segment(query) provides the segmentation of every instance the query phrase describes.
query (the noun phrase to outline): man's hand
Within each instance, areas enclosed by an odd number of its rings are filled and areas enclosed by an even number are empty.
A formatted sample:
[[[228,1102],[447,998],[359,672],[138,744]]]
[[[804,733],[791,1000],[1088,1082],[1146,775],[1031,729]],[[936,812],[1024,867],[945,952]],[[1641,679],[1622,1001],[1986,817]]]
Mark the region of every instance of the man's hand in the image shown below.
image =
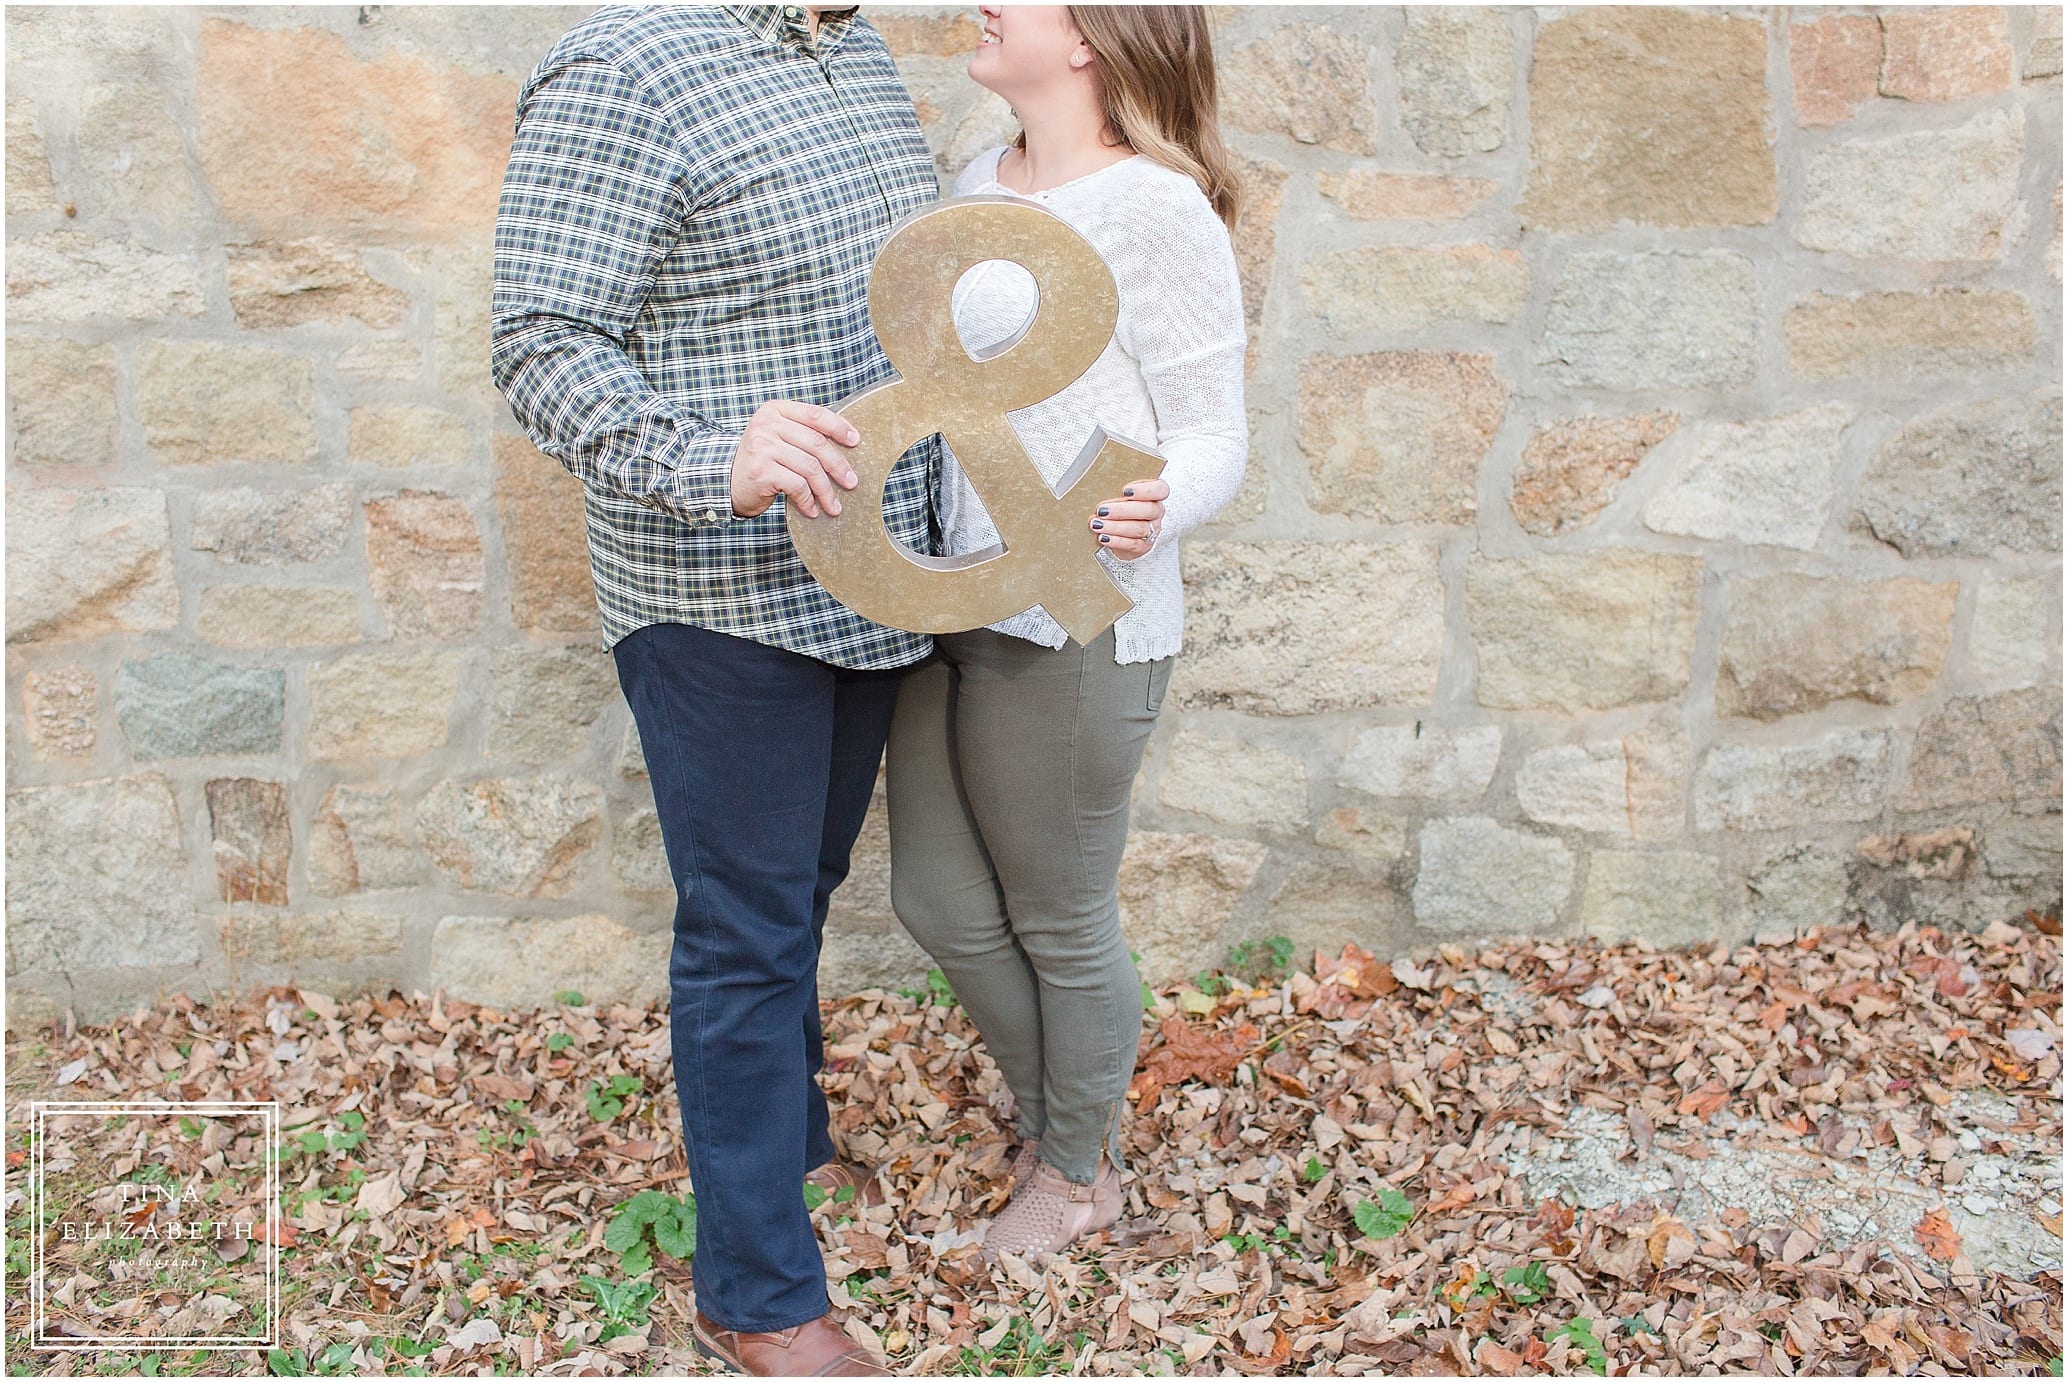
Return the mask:
[[[788,496],[788,503],[807,517],[818,517],[821,511],[837,516],[841,509],[835,486],[852,489],[858,479],[845,451],[859,442],[859,435],[846,419],[827,408],[787,399],[775,399],[759,407],[744,429],[734,456],[731,487],[732,510],[737,518],[754,518],[768,510],[778,493]]]
[[[1109,500],[1097,506],[1089,521],[1105,548],[1123,560],[1133,560],[1147,553],[1155,545],[1170,489],[1162,479],[1145,479],[1125,486],[1123,497]]]

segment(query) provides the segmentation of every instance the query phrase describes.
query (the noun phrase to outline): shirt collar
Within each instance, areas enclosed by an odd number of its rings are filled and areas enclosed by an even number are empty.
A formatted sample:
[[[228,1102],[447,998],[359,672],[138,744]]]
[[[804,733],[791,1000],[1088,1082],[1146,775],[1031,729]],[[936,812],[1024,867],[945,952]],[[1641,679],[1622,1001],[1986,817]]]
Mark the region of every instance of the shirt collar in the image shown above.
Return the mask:
[[[730,5],[725,7],[733,17],[767,43],[779,46],[787,42],[809,52],[809,19],[802,5]],[[844,10],[830,11],[819,16],[818,52],[823,56],[838,50],[856,12],[856,6]]]

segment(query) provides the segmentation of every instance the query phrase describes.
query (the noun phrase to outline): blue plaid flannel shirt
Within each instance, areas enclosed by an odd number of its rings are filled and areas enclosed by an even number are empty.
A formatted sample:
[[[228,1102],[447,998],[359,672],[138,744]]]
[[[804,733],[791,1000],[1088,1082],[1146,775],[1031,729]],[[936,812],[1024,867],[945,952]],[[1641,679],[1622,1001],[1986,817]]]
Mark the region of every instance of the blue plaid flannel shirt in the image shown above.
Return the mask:
[[[867,317],[867,273],[876,251],[900,217],[939,198],[937,175],[910,98],[879,34],[851,12],[822,16],[815,45],[798,7],[605,7],[570,30],[525,81],[517,103],[515,140],[501,192],[494,243],[491,373],[534,443],[582,479],[590,554],[606,647],[648,623],[685,622],[859,669],[904,666],[927,655],[930,639],[878,625],[844,608],[810,576],[787,537],[783,499],[751,521],[731,514],[730,466],[740,432],[758,406],[780,396],[828,406],[892,374]],[[938,442],[915,445],[892,471],[883,508],[891,533],[917,552],[939,550],[932,497]]]

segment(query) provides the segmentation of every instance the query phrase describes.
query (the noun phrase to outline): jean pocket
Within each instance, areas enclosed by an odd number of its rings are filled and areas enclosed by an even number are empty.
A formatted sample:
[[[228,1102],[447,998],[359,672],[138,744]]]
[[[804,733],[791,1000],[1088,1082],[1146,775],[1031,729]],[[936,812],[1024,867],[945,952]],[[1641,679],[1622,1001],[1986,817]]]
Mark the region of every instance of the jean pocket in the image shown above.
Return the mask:
[[[1175,657],[1165,657],[1148,663],[1149,669],[1147,695],[1147,709],[1151,714],[1159,713],[1166,694]]]

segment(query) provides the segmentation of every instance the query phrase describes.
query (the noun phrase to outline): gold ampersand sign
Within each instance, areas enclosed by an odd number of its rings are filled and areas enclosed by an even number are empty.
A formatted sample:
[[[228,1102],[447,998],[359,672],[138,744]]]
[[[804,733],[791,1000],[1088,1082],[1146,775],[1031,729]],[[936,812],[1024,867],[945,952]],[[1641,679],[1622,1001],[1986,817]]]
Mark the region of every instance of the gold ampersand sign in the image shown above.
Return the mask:
[[[1097,500],[1118,496],[1126,483],[1160,475],[1163,458],[1094,427],[1078,458],[1053,488],[1044,481],[1005,416],[1066,389],[1095,362],[1112,336],[1119,309],[1113,275],[1092,245],[1067,222],[1033,203],[1002,197],[968,197],[937,203],[909,217],[884,243],[871,270],[868,307],[877,336],[898,377],[852,395],[838,406],[862,437],[850,456],[859,484],[842,495],[842,514],[809,518],[788,507],[787,529],[806,566],[827,591],[859,615],[912,632],[943,633],[983,627],[1040,604],[1080,645],[1093,639],[1133,605],[1097,558],[1100,546],[1087,521]],[[881,509],[890,469],[910,446],[937,432],[944,437],[981,499],[1002,540],[988,549],[952,558],[916,554],[890,536]],[[969,267],[991,260],[1013,261],[1033,274],[1039,299],[1036,314],[1017,337],[976,359],[962,345],[951,315],[952,290]]]

